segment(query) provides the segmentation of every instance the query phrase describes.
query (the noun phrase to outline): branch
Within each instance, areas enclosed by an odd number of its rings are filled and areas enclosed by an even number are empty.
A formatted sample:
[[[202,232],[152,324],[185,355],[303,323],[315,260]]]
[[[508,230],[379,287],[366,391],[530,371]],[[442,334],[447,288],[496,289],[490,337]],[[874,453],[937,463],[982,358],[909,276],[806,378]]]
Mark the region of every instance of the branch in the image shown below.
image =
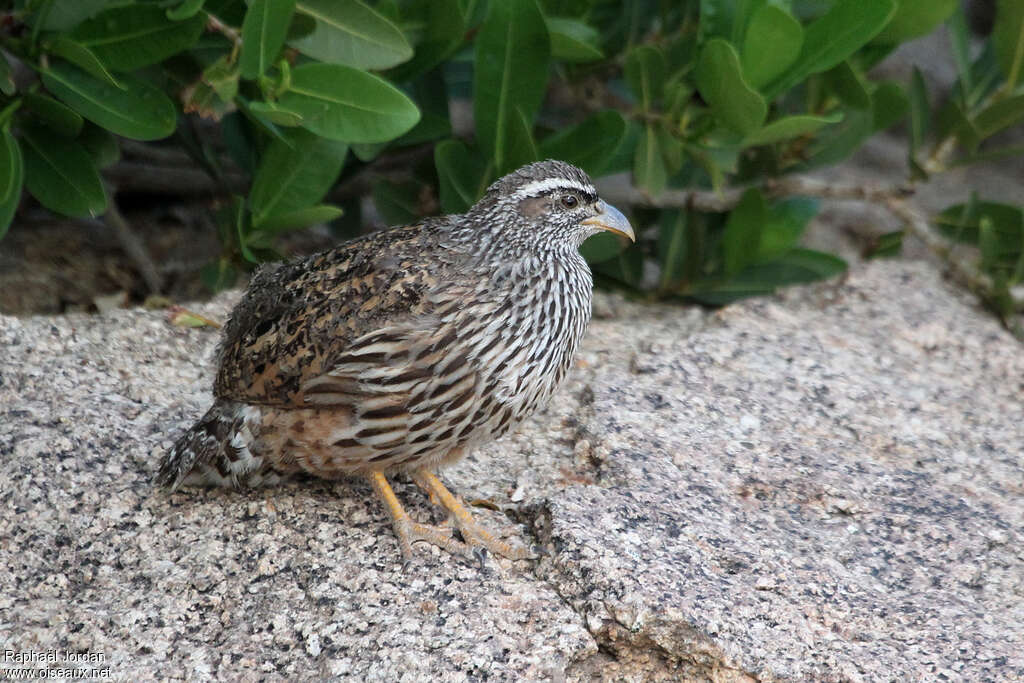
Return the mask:
[[[963,259],[957,257],[949,243],[932,229],[926,216],[910,199],[914,190],[909,186],[844,185],[805,177],[791,177],[768,180],[758,187],[769,197],[804,196],[835,200],[850,200],[875,204],[885,209],[898,220],[937,257],[947,266],[951,278],[983,299],[992,299],[995,295],[995,286],[991,278]],[[635,205],[657,208],[691,208],[711,212],[724,212],[736,207],[746,187],[731,188],[722,192],[704,191],[667,190],[655,197],[631,186],[626,192],[610,190],[606,193],[616,200]],[[1024,311],[1024,295],[1018,292],[1010,292],[1015,311]]]
[[[149,163],[122,160],[104,170],[103,175],[122,192],[134,192],[181,196],[214,196],[223,194],[222,188],[215,183],[206,172],[196,167],[156,165]],[[226,171],[223,176],[231,192],[244,193],[248,183],[241,173]]]
[[[111,199],[103,218],[106,225],[113,229],[128,256],[136,265],[150,293],[160,293],[162,286],[162,280],[156,267],[143,243],[133,231],[117,207],[114,197],[114,193],[110,192]]]

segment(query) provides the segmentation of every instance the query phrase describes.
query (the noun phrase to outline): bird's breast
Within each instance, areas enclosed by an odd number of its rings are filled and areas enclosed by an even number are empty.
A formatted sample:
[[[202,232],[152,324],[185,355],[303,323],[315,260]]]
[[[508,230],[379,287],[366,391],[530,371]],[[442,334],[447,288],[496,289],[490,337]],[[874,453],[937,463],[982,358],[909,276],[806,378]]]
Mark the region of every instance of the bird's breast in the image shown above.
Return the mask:
[[[564,377],[586,330],[591,311],[592,278],[586,264],[580,257],[566,262],[553,261],[537,263],[476,292],[476,296],[467,297],[452,313],[451,319],[467,358],[477,369],[482,395],[492,398],[494,415],[511,415],[499,422],[496,416],[489,437],[503,433],[544,404]]]

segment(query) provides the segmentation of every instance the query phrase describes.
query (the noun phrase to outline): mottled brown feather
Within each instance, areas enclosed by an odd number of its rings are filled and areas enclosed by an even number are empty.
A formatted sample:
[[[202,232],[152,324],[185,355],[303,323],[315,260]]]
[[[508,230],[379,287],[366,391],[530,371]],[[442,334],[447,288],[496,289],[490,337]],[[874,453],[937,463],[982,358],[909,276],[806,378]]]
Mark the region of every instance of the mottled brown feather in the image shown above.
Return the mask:
[[[371,332],[425,314],[429,306],[423,294],[454,266],[443,261],[423,262],[419,254],[442,237],[436,227],[439,221],[433,220],[421,224],[373,234],[314,257],[274,267],[263,267],[253,278],[245,297],[241,300],[224,329],[214,393],[219,398],[260,405],[305,406],[300,390],[302,385],[330,371],[338,357],[346,352],[349,342]]]

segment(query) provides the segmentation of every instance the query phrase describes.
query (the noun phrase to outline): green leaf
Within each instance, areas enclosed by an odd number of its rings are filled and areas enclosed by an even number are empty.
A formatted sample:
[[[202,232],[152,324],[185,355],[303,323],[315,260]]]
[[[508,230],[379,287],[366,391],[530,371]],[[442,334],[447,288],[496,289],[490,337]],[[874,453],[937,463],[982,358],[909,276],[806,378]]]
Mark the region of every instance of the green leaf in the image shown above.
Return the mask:
[[[637,288],[640,284],[643,273],[643,254],[638,248],[626,248],[613,258],[595,265],[594,272],[607,277],[632,289]]]
[[[56,212],[73,217],[98,216],[105,211],[107,204],[106,195],[97,171],[87,151],[75,141],[54,136],[48,129],[35,126],[25,126],[22,130],[22,136],[25,170],[25,184],[32,195],[44,206]]]
[[[11,96],[18,90],[13,78],[13,72],[9,63],[1,51],[0,53],[0,90],[4,95]]]
[[[1024,80],[1024,4],[1019,0],[996,0],[996,13],[992,36],[997,60],[1008,84],[1007,91],[1011,91]]]
[[[643,110],[649,110],[660,96],[665,83],[667,69],[664,55],[661,51],[651,45],[642,45],[630,51],[627,57],[624,72],[625,79],[634,95],[640,103]]]
[[[274,140],[264,154],[254,178],[249,200],[254,224],[259,227],[272,216],[289,213],[312,206],[321,200],[339,176],[347,153],[347,145],[319,137],[303,129],[292,129],[286,133],[285,140]]]
[[[407,225],[413,223],[421,217],[419,209],[419,196],[422,186],[415,182],[395,183],[385,180],[374,183],[372,190],[374,204],[379,214],[388,225]]]
[[[615,173],[629,173],[633,169],[635,160],[635,150],[643,134],[643,128],[637,121],[627,120],[625,134],[620,140],[605,165],[598,171],[596,175],[607,175]]]
[[[949,207],[938,215],[933,222],[938,230],[947,237],[958,242],[980,246],[985,253],[988,270],[999,268],[1005,272],[1013,270],[1024,247],[1024,208],[1014,205],[976,200],[973,196],[970,202]]]
[[[307,36],[290,41],[291,45],[306,55],[323,62],[345,65],[361,69],[385,69],[406,61],[413,56],[413,51],[400,29],[389,20],[359,0],[298,0],[295,7],[297,13],[309,16],[316,20],[316,29]]]
[[[981,258],[980,267],[983,271],[990,272],[995,268],[998,262],[999,241],[991,218],[983,215],[979,220],[978,227],[979,240],[978,241]]]
[[[246,9],[246,2],[243,0],[207,0],[204,4],[205,10],[230,26],[240,26],[244,21],[244,16]]]
[[[766,207],[756,261],[767,261],[775,258],[795,247],[811,219],[818,213],[820,202],[814,198],[795,197],[774,202]]]
[[[518,125],[514,118],[521,115],[530,126],[540,106],[547,85],[550,42],[544,22],[535,0],[505,0],[490,3],[486,18],[476,38],[474,82],[474,115],[477,137],[483,150],[494,162],[496,168],[505,168],[513,152],[509,149],[513,126]]]
[[[914,67],[912,73],[909,93],[910,115],[910,134],[909,159],[914,160],[918,151],[927,137],[931,115],[931,107],[926,84],[922,74],[918,68]]]
[[[24,163],[20,146],[7,127],[0,132],[0,240],[6,234],[19,204],[24,180]]]
[[[504,159],[504,166],[498,167],[498,174],[503,175],[532,162],[539,160],[539,156],[536,144],[533,138],[531,128],[524,114],[517,110],[509,120],[507,153]]]
[[[487,162],[459,141],[449,140],[437,144],[434,151],[434,158],[439,180],[440,197],[441,207],[445,213],[464,213],[483,195],[492,174]]]
[[[595,265],[609,260],[617,256],[628,247],[628,240],[608,232],[602,232],[588,238],[580,248],[580,252],[590,265]]]
[[[227,151],[233,161],[244,171],[251,176],[255,173],[258,163],[256,154],[257,150],[257,137],[253,126],[247,121],[243,112],[239,110],[227,115],[223,118],[220,125],[222,138]]]
[[[202,82],[210,87],[224,103],[231,103],[237,94],[239,86],[239,67],[231,61],[230,55],[224,55],[204,69],[202,75]]]
[[[871,96],[868,90],[862,73],[851,65],[850,60],[845,60],[827,72],[824,77],[828,85],[836,94],[843,103],[855,109],[862,110],[871,109]]]
[[[367,163],[377,158],[383,150],[387,148],[387,143],[356,143],[351,145],[351,149],[355,157],[361,161]]]
[[[104,169],[119,161],[121,155],[119,145],[115,136],[105,129],[90,122],[85,124],[77,140],[89,154],[98,169]]]
[[[804,28],[804,41],[798,59],[785,73],[763,89],[767,98],[772,99],[779,94],[785,92],[811,75],[830,69],[846,59],[878,34],[891,18],[897,7],[892,0],[839,0],[830,10]]]
[[[843,115],[840,111],[832,114],[824,116],[798,115],[785,117],[769,123],[744,139],[744,146],[754,146],[774,143],[778,141],[815,133],[826,125],[837,123],[843,119]]]
[[[301,126],[306,119],[303,115],[294,111],[282,109],[275,104],[268,102],[249,102],[244,105],[247,112],[254,117],[262,117],[261,124],[265,125],[268,123],[288,127],[294,127]]]
[[[960,0],[929,0],[925,2],[918,0],[899,0],[896,11],[882,32],[874,38],[874,43],[897,44],[931,33],[940,24],[950,17],[960,4]]]
[[[964,96],[973,90],[970,54],[970,38],[963,9],[953,14],[947,22],[947,28],[949,35],[951,50],[957,70],[960,93]]]
[[[644,128],[644,132],[636,151],[633,173],[634,177],[634,183],[639,187],[646,189],[650,195],[657,196],[663,191],[667,183],[667,170],[660,150],[657,130],[654,124],[649,123]]]
[[[48,90],[89,120],[118,135],[137,140],[153,140],[167,137],[175,130],[177,116],[174,105],[159,88],[140,78],[125,74],[121,79],[121,89],[106,82],[97,80],[87,73],[69,64],[55,63],[42,72],[42,80]]]
[[[45,95],[30,92],[23,96],[24,105],[36,115],[36,121],[44,124],[58,133],[65,137],[72,138],[77,136],[83,125],[83,119],[78,113],[61,103]]]
[[[722,39],[713,39],[707,43],[701,53],[695,72],[696,83],[701,95],[711,108],[715,116],[725,125],[743,135],[749,135],[760,129],[767,114],[766,101],[744,81],[739,59],[734,47]]]
[[[295,0],[253,0],[246,13],[242,29],[242,45],[240,59],[241,74],[243,78],[254,79],[264,74],[277,56],[283,46],[295,5]]]
[[[748,81],[754,88],[759,88],[784,73],[798,57],[804,39],[802,26],[790,13],[773,5],[765,4],[753,13],[747,28],[742,48],[742,70]]]
[[[1002,130],[1018,123],[1024,119],[1024,93],[997,101],[985,108],[974,117],[974,123],[982,139],[987,138]]]
[[[436,69],[421,76],[414,82],[411,95],[420,107],[421,118],[418,124],[406,134],[397,140],[395,144],[401,146],[408,146],[431,142],[450,137],[452,132],[447,85],[441,69]]]
[[[807,161],[799,167],[802,172],[813,168],[832,165],[847,158],[862,145],[865,140],[875,132],[874,123],[874,113],[870,110],[863,111],[851,110],[829,135],[817,137],[810,148]]]
[[[663,210],[659,223],[657,249],[660,268],[659,287],[660,291],[668,291],[676,288],[679,284],[687,279],[689,263],[693,256],[690,252],[689,236],[691,212],[686,209]]]
[[[228,258],[222,258],[217,261],[210,263],[203,267],[200,272],[200,278],[204,285],[213,292],[219,292],[233,287],[239,276],[239,272]]]
[[[955,136],[963,147],[971,154],[975,152],[981,141],[981,137],[973,122],[965,114],[959,101],[955,98],[950,98],[941,109],[937,120],[938,124],[938,130],[936,138],[940,140],[950,135]]]
[[[684,80],[680,74],[666,81],[662,94],[664,114],[671,119],[678,120],[682,118],[693,99],[694,88],[688,80]]]
[[[709,38],[717,36],[738,44],[743,34],[743,30],[753,8],[765,4],[764,0],[716,0],[700,0],[700,27],[702,35]],[[787,5],[789,0],[783,0]],[[773,4],[780,5],[777,1]]]
[[[200,79],[182,93],[184,113],[197,113],[203,117],[218,120],[233,110],[235,104],[234,100],[238,92],[240,74],[238,65],[229,54],[225,54],[204,69]]]
[[[592,176],[598,176],[608,163],[617,148],[626,135],[627,124],[622,114],[614,110],[605,110],[594,114],[575,126],[563,129],[543,140],[540,146],[540,157],[564,160],[581,168]]]
[[[903,87],[892,81],[885,81],[878,83],[872,95],[873,121],[873,131],[875,132],[887,129],[903,120],[909,111],[910,105],[909,97]]]
[[[232,202],[220,211],[220,219],[228,224],[228,228],[233,230],[243,257],[250,263],[258,263],[260,259],[250,248],[251,235],[256,234],[252,229],[248,214],[245,210],[245,200],[238,195],[232,197]],[[259,248],[251,244],[253,249]]]
[[[685,148],[685,142],[675,134],[663,122],[658,124],[656,132],[662,157],[665,163],[666,170],[669,177],[673,176],[680,172],[686,159]]]
[[[75,0],[71,2],[58,2],[50,3],[49,11],[39,14],[42,18],[39,28],[45,31],[56,31],[63,32],[71,29],[82,21],[103,9],[109,0]]]
[[[416,105],[405,95],[388,82],[372,74],[343,65],[310,63],[293,68],[289,90],[278,99],[277,105],[279,109],[294,113],[302,117],[301,126],[323,137],[349,143],[387,142],[407,132],[418,122],[420,115]]]
[[[70,35],[71,39],[91,51],[105,66],[114,71],[132,71],[161,61],[194,45],[206,24],[205,14],[199,13],[183,21],[177,22],[170,20],[162,7],[155,4],[112,7],[78,25]]]
[[[772,261],[752,264],[733,277],[726,280],[709,281],[700,283],[688,292],[688,296],[709,305],[723,305],[746,297],[769,294],[782,286],[812,282],[838,275],[847,269],[846,261],[830,254],[800,248],[792,250]]]
[[[324,224],[340,217],[343,213],[342,209],[335,206],[322,204],[283,213],[277,213],[267,217],[253,228],[257,234],[249,239],[249,244],[257,248],[265,248],[271,246],[272,240],[282,233],[305,228],[313,225]]]
[[[751,270],[762,275],[772,274],[777,284],[782,285],[808,283],[836,276],[846,271],[847,263],[842,259],[834,255],[803,248],[795,248],[782,256],[769,262],[752,266]]]
[[[166,9],[166,16],[173,21],[178,21],[190,18],[198,13],[203,7],[205,0],[184,0],[176,7]]]
[[[551,54],[553,58],[569,62],[584,63],[601,59],[605,56],[598,46],[601,37],[597,30],[582,20],[570,18],[548,17],[546,23],[551,42]]]
[[[745,191],[737,205],[729,215],[722,238],[724,271],[727,276],[734,275],[754,261],[759,251],[762,226],[766,209],[764,200],[760,192],[755,187]]]
[[[466,23],[458,0],[421,0],[413,6],[413,11],[419,12],[426,27],[423,36],[416,46],[412,59],[397,67],[388,76],[395,82],[407,81],[432,70],[457,51],[465,39]]]
[[[899,256],[902,250],[903,240],[905,234],[905,230],[897,230],[879,235],[870,246],[865,256],[868,259],[895,257]]]
[[[79,44],[63,35],[58,35],[50,46],[50,52],[55,55],[60,56],[96,77],[116,87],[121,87],[117,80],[92,51],[84,46]]]

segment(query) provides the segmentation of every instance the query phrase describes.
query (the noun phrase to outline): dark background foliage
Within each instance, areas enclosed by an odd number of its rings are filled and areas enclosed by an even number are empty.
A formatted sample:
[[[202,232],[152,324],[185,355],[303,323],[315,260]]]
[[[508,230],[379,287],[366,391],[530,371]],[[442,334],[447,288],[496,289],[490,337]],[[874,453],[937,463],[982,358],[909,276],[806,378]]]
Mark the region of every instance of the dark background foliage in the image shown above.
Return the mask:
[[[1021,207],[975,197],[932,216],[918,216],[903,201],[914,186],[947,169],[1022,152],[1001,142],[998,134],[1024,119],[1024,2],[996,0],[991,34],[972,39],[958,0],[380,0],[22,0],[7,4],[0,24],[0,238],[25,209],[27,194],[48,210],[70,217],[106,217],[113,230],[126,229],[113,198],[122,183],[110,170],[124,150],[143,141],[150,156],[185,152],[210,180],[212,224],[221,244],[201,273],[210,289],[223,288],[259,261],[278,258],[283,235],[324,222],[340,237],[363,230],[360,195],[370,192],[379,218],[390,224],[468,208],[495,178],[529,161],[551,157],[569,160],[597,177],[625,174],[625,199],[640,238],[634,246],[604,234],[584,245],[599,283],[650,298],[693,300],[713,305],[843,273],[842,258],[799,246],[821,198],[845,195],[888,205],[907,227],[878,241],[876,255],[898,253],[905,231],[921,237],[939,253],[957,243],[971,246],[977,253],[962,279],[1004,317],[1019,306],[1012,293],[1024,277],[1024,221]],[[877,132],[901,124],[907,127],[906,184],[885,193],[843,191],[799,182],[803,173],[843,162]],[[959,78],[951,93],[930,93],[919,71],[906,84],[878,79],[876,69],[900,44],[935,30],[948,31]]]

